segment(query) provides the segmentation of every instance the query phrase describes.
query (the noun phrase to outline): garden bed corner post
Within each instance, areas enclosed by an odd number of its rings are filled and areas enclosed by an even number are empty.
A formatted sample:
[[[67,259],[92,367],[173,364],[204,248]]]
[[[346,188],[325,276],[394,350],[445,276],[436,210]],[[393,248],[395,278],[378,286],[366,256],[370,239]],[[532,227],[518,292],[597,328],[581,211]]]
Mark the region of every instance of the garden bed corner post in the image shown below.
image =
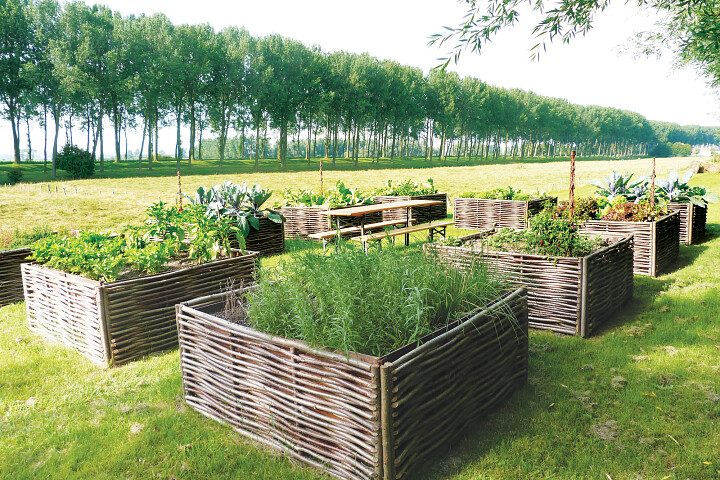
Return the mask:
[[[113,356],[112,347],[110,341],[110,330],[111,332],[110,324],[107,313],[109,308],[107,293],[103,283],[97,289],[97,301],[101,308],[99,308],[99,323],[100,335],[101,335],[105,350],[104,355],[106,366],[111,366],[113,363]]]
[[[395,462],[392,418],[392,406],[393,384],[392,373],[393,363],[386,363],[380,367],[381,392],[381,436],[382,452],[383,480],[395,480],[395,475],[394,460]]]

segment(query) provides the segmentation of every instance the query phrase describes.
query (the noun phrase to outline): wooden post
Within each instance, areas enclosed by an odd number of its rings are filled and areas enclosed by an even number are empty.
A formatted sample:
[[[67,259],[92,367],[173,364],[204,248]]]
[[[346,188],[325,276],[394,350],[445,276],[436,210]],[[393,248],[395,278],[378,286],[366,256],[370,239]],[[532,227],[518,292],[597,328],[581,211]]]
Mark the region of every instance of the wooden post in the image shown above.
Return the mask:
[[[571,154],[570,175],[569,198],[569,208],[571,221],[574,220],[575,212],[575,165],[576,151],[572,150]]]
[[[655,189],[656,167],[656,159],[657,158],[653,157],[652,162],[651,184],[650,191],[650,205],[651,213],[655,208]]]
[[[181,178],[181,174],[179,170],[177,171],[178,183],[178,199],[179,199],[178,203],[179,207],[177,211],[182,212],[182,199]]]
[[[319,162],[320,183],[320,195],[324,195],[323,186],[323,161],[322,157],[320,157]]]

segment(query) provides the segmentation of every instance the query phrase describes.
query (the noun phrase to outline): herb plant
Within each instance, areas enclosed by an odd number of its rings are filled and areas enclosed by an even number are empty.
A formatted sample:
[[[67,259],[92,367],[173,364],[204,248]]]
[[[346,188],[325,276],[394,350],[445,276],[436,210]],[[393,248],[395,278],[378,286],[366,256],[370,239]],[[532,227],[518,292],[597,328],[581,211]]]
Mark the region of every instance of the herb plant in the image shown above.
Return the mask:
[[[300,340],[326,348],[382,356],[406,344],[416,342],[425,335],[486,304],[507,289],[491,278],[481,262],[462,272],[428,258],[420,250],[384,249],[371,251],[366,254],[360,248],[341,248],[332,253],[307,252],[282,265],[280,269],[261,271],[258,287],[247,295],[248,313],[246,321],[249,325],[267,333]]]

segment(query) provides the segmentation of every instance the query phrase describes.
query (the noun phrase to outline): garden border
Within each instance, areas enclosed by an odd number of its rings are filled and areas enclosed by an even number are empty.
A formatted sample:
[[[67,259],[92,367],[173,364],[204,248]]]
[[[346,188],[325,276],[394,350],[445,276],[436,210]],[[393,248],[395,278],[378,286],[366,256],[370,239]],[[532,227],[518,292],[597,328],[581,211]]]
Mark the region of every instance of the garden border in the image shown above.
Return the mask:
[[[547,196],[526,201],[471,198],[454,198],[453,218],[456,228],[463,229],[484,231],[499,228],[507,228],[523,229],[528,228],[529,218],[543,210],[548,202],[557,203],[557,197]]]
[[[179,270],[106,283],[67,273],[35,263],[22,264],[22,278],[30,329],[72,347],[96,364],[114,366],[131,362],[151,353],[174,348],[178,343],[174,312],[175,304],[203,295],[254,282],[257,252],[249,252],[244,255],[187,267]]]
[[[21,265],[33,261],[26,258],[32,254],[31,248],[25,247],[23,248],[0,251],[0,306],[23,301],[24,297],[22,280]]]
[[[381,358],[314,348],[300,341],[270,335],[217,317],[230,294],[212,295],[176,306],[185,401],[205,416],[230,425],[240,433],[341,479],[380,479],[411,478],[427,456],[443,449],[474,419],[503,404],[528,378],[527,293],[522,287],[468,317],[424,338],[419,346],[409,345]]]
[[[680,232],[679,241],[685,245],[692,245],[697,239],[705,234],[708,206],[701,206],[691,203],[682,203],[670,202],[667,207],[674,212],[679,212],[680,216]]]

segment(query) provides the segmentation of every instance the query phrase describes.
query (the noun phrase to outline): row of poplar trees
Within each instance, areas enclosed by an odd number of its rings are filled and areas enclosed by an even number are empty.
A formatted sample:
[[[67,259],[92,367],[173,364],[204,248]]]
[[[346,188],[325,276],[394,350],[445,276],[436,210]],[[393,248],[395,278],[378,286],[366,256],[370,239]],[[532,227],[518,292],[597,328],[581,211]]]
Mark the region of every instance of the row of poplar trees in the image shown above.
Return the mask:
[[[277,156],[283,167],[288,156],[288,136],[306,143],[305,156],[317,155],[317,134],[322,135],[323,155],[372,158],[404,156],[419,152],[431,161],[434,156],[511,156],[563,155],[573,148],[581,155],[621,156],[643,154],[660,141],[686,141],[693,144],[718,143],[715,129],[652,123],[638,113],[600,106],[582,106],[520,90],[494,87],[472,77],[461,78],[455,73],[439,70],[424,75],[420,69],[362,54],[324,51],[278,35],[256,38],[242,28],[230,27],[218,32],[208,25],[173,25],[164,14],[124,16],[105,7],[74,2],[61,5],[55,0],[0,0],[0,97],[3,116],[11,122],[15,160],[20,163],[20,139],[23,122],[29,134],[31,121],[45,127],[45,164],[49,139],[52,146],[52,171],[54,177],[59,132],[63,127],[67,143],[81,143],[72,136],[77,128],[86,133],[86,148],[99,157],[101,172],[104,168],[104,146],[110,136],[116,162],[121,160],[123,139],[127,159],[127,130],[143,131],[139,158],[157,159],[159,126],[175,125],[177,135],[175,157],[193,163],[204,132],[210,130],[216,137],[221,167],[230,134],[242,139],[241,152],[250,151],[257,161],[263,149],[260,143],[270,127],[275,132]],[[181,146],[181,130],[190,131],[187,148]],[[113,132],[102,129],[106,117]]]

